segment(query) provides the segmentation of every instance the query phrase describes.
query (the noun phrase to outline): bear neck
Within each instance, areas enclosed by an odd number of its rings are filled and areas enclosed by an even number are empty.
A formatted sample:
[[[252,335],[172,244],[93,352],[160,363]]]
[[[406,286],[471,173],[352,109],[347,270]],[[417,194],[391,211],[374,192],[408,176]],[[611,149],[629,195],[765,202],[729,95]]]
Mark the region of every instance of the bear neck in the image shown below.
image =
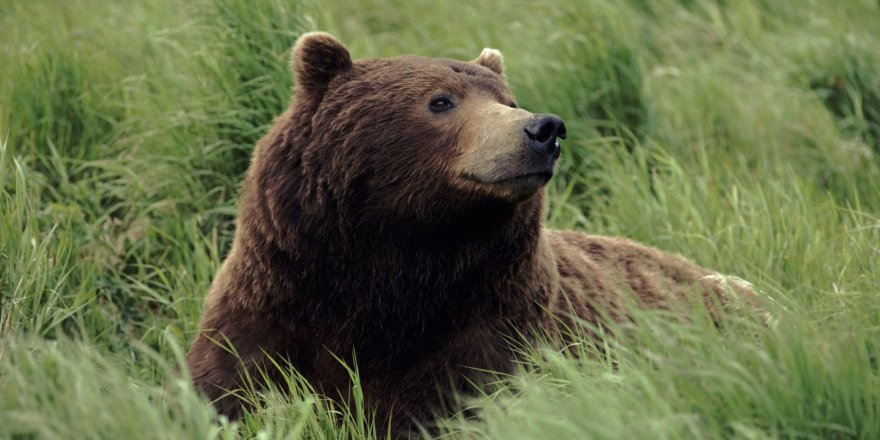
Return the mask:
[[[496,348],[483,347],[479,350],[505,349],[504,337],[528,334],[543,316],[538,305],[546,303],[544,296],[553,286],[537,286],[535,280],[550,281],[552,276],[534,273],[547,268],[538,263],[539,254],[536,250],[541,232],[542,196],[509,209],[498,206],[484,207],[483,220],[475,226],[472,215],[462,215],[459,220],[423,225],[401,223],[395,228],[346,230],[325,221],[319,231],[311,230],[320,220],[303,222],[297,236],[298,249],[280,251],[289,257],[273,268],[283,279],[279,282],[291,288],[293,295],[272,308],[283,311],[283,320],[308,329],[324,348],[347,359],[350,353],[356,353],[362,378],[420,359],[442,346],[442,341],[452,341],[462,328],[477,324],[498,337]],[[333,331],[337,336],[331,340],[319,338]]]
[[[518,274],[526,277],[540,236],[543,195],[516,205],[494,201],[480,203],[458,210],[446,212],[429,222],[417,218],[350,222],[342,219],[357,218],[358,214],[335,207],[328,212],[316,211],[300,216],[296,225],[284,239],[276,243],[302,275],[299,281],[306,292],[319,292],[324,297],[340,296],[339,301],[350,302],[353,296],[363,300],[367,308],[379,297],[397,300],[399,308],[411,303],[416,308],[432,302],[438,305],[447,300],[462,304],[484,300],[494,301],[491,280],[513,281]]]

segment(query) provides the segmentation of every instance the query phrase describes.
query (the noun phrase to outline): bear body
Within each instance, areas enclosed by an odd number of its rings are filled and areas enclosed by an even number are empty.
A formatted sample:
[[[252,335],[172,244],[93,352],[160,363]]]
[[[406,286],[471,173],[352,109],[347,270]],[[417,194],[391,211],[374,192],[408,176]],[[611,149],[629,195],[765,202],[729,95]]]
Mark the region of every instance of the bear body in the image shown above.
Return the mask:
[[[504,80],[500,53],[487,49],[473,62],[415,57],[352,60],[344,46],[328,34],[312,33],[300,37],[292,54],[296,85],[293,102],[258,144],[242,188],[234,243],[207,296],[200,331],[187,357],[195,385],[214,401],[219,411],[234,417],[240,415],[241,403],[227,393],[243,386],[243,373],[276,382],[282,378],[266,357],[293,365],[317,390],[332,398],[342,398],[350,388],[349,374],[339,361],[356,362],[366,403],[381,425],[390,417],[395,425],[427,420],[443,408],[444,391],[467,391],[470,383],[480,383],[484,371],[511,372],[515,355],[509,337],[537,338],[571,315],[598,325],[602,315],[622,319],[619,306],[630,298],[651,307],[664,307],[671,297],[693,295],[695,285],[708,301],[725,293],[709,276],[714,273],[683,258],[622,239],[544,230],[545,184],[554,171],[565,124],[554,115],[535,115],[518,108]]]

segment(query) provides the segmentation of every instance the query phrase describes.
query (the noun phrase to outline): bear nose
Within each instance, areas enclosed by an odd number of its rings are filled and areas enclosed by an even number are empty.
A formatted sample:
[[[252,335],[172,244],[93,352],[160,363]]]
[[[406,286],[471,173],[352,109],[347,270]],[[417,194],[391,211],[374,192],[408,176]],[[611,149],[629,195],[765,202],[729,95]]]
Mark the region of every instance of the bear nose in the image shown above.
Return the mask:
[[[565,139],[566,135],[565,123],[558,116],[550,114],[540,114],[532,117],[526,125],[524,129],[528,139],[528,143],[534,151],[543,156],[548,156],[554,160],[558,158],[561,152],[558,140],[557,138]]]

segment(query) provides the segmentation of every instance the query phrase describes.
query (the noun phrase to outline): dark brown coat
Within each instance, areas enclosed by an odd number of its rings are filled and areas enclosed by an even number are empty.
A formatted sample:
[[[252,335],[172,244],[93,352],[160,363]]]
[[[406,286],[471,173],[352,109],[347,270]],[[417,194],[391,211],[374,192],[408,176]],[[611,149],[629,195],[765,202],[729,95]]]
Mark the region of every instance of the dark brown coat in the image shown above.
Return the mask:
[[[619,239],[544,230],[541,220],[545,202],[544,185],[558,156],[551,143],[564,135],[564,126],[551,115],[534,115],[518,108],[503,79],[501,54],[488,49],[473,63],[411,57],[352,61],[346,49],[328,34],[314,33],[303,36],[294,48],[293,67],[297,80],[295,99],[257,146],[242,188],[235,242],[207,296],[201,330],[187,358],[195,383],[226,415],[240,415],[240,403],[224,394],[241,386],[242,371],[258,377],[257,368],[268,368],[271,380],[278,380],[265,355],[290,363],[315,387],[333,398],[349,389],[349,375],[339,362],[356,356],[365,399],[381,420],[390,417],[402,427],[412,420],[428,420],[441,406],[441,390],[465,390],[467,381],[480,379],[476,370],[510,371],[514,355],[507,341],[512,334],[532,337],[552,326],[551,310],[565,316],[570,307],[587,322],[598,323],[600,312],[620,317],[623,297],[635,295],[647,306],[663,306],[669,298],[686,295],[696,283],[707,297],[724,294],[715,282],[700,280],[713,273],[681,257]],[[549,124],[553,139],[528,131],[536,123]],[[217,343],[225,340],[236,349],[240,361]],[[448,110],[438,96],[448,98],[453,106]],[[537,143],[548,152],[534,153]]]

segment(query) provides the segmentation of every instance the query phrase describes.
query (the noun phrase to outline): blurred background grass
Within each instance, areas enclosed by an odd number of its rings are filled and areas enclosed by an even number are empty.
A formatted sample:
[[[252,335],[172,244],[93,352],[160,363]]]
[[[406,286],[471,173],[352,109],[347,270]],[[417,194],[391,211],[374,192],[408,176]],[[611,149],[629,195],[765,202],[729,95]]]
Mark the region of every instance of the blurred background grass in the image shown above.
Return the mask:
[[[361,409],[336,408],[304,391],[290,397],[266,392],[254,413],[236,425],[215,418],[204,400],[172,372],[195,332],[204,293],[231,241],[237,187],[256,139],[288,103],[292,81],[287,66],[289,47],[301,32],[320,29],[336,34],[356,57],[414,54],[472,60],[485,45],[505,53],[507,77],[523,108],[562,115],[570,131],[558,176],[552,181],[549,226],[629,237],[688,256],[705,265],[746,278],[767,294],[780,324],[773,330],[743,322],[720,330],[703,321],[684,324],[646,316],[645,325],[607,346],[608,360],[576,359],[539,349],[529,355],[522,372],[471,403],[484,414],[479,420],[451,419],[443,423],[450,436],[472,438],[776,438],[880,438],[880,378],[877,359],[880,321],[880,3],[872,0],[821,1],[815,0],[572,0],[553,2],[318,1],[162,0],[119,3],[106,0],[0,0],[0,435],[45,438],[372,437],[375,432]],[[291,377],[295,390],[308,388]]]

